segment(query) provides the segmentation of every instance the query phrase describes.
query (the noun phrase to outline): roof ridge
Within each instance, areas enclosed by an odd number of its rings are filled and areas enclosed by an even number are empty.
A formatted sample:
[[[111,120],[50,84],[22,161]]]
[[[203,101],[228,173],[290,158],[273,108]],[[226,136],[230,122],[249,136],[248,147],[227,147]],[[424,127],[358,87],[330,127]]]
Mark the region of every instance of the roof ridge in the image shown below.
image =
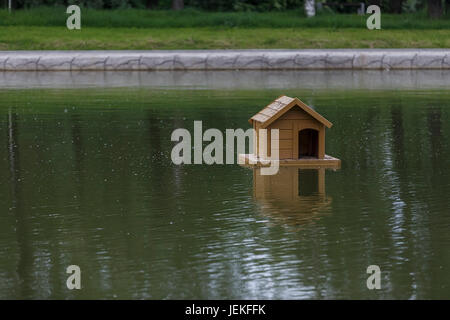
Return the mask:
[[[285,95],[281,95],[270,103],[249,119],[249,122],[256,121],[263,124],[263,127],[266,127],[276,120],[286,112],[296,105],[298,106],[316,120],[329,128],[333,125],[325,118],[312,108],[296,97],[292,98]],[[280,101],[280,99],[285,99],[287,98],[290,102]],[[272,105],[276,103],[278,105],[274,107]]]

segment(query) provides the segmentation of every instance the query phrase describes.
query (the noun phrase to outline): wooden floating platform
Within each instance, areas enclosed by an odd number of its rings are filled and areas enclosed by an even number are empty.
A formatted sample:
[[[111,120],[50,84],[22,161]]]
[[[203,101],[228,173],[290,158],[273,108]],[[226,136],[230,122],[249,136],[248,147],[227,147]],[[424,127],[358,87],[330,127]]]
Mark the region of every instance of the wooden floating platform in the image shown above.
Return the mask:
[[[239,161],[241,165],[253,167],[270,166],[271,161],[275,161],[279,162],[279,166],[293,166],[301,168],[328,168],[339,169],[341,166],[341,160],[328,155],[325,155],[324,159],[320,159],[312,157],[307,157],[296,159],[283,159],[279,160],[271,159],[267,159],[256,156],[253,154],[239,154]]]

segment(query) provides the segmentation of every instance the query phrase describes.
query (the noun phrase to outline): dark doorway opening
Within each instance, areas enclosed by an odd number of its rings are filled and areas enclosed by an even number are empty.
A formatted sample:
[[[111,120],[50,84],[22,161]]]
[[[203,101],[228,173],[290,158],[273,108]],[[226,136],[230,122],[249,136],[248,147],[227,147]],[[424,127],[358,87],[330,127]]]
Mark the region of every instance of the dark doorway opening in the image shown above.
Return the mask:
[[[299,158],[312,157],[317,158],[318,156],[318,131],[313,129],[306,129],[299,131],[298,143],[299,143],[298,147],[299,153]]]

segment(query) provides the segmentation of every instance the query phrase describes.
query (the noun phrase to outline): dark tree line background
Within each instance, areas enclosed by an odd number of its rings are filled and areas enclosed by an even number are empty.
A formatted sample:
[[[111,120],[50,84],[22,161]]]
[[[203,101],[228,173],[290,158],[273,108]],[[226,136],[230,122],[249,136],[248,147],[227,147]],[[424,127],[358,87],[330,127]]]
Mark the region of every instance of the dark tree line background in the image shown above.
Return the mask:
[[[77,4],[86,7],[101,9],[134,8],[163,9],[183,10],[186,7],[210,11],[266,11],[303,9],[304,0],[12,0],[14,9],[26,8],[44,5],[48,6]],[[333,9],[339,12],[345,11],[346,6],[343,4],[364,2],[367,6],[371,4],[377,4],[382,8],[382,12],[399,14],[406,11],[417,11],[427,9],[430,16],[435,18],[443,15],[444,11],[450,14],[450,0],[366,0],[362,1],[354,0],[316,0],[316,2],[329,2],[343,6],[333,5]]]

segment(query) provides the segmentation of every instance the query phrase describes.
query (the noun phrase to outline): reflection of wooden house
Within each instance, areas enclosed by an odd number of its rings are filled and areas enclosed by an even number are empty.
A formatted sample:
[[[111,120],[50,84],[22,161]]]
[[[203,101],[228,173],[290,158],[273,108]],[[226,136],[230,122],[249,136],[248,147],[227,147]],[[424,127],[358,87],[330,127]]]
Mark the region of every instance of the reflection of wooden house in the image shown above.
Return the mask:
[[[300,169],[296,167],[281,167],[276,175],[260,175],[260,168],[255,168],[253,174],[253,191],[254,197],[261,206],[262,213],[274,219],[285,222],[291,225],[299,225],[308,223],[330,212],[331,198],[325,195],[325,168],[313,169]]]
[[[333,124],[297,98],[293,98],[285,96],[281,96],[252,117],[249,121],[253,126],[256,136],[253,154],[247,155],[240,155],[247,164],[251,158],[256,164],[260,164],[258,160],[279,160],[281,165],[311,166],[336,167],[340,166],[340,160],[325,154],[325,128],[330,128]],[[271,129],[279,129],[279,143],[278,156],[271,154]],[[267,129],[267,142],[262,141],[260,135],[260,129]]]

